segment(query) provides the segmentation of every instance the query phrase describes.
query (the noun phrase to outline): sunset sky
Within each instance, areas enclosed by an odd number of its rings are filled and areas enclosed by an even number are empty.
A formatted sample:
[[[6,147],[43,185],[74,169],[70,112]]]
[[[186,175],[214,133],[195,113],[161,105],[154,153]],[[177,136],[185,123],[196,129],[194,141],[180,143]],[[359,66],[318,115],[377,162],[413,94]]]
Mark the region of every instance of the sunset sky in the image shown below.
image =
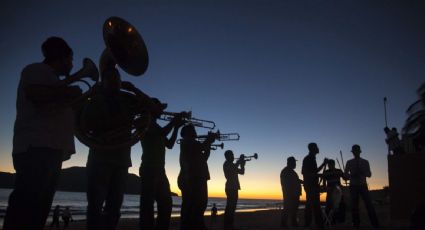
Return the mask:
[[[168,111],[192,110],[195,117],[214,121],[221,132],[237,132],[242,136],[239,142],[225,142],[225,149],[215,151],[208,160],[210,169],[209,196],[224,196],[225,179],[222,170],[225,150],[232,149],[236,155],[259,153],[259,159],[247,163],[245,176],[240,176],[241,185],[240,198],[281,198],[279,175],[289,155],[298,159],[296,172],[300,173],[302,159],[306,155],[308,142],[316,142],[321,150],[316,160],[321,163],[324,157],[337,158],[341,149],[345,162],[352,157],[350,151],[353,144],[361,145],[363,152],[362,156],[370,161],[373,176],[369,180],[370,188],[379,189],[388,184],[387,169],[383,97],[388,96],[388,124],[401,129],[406,118],[405,109],[418,98],[415,91],[425,79],[425,3],[412,1],[294,0],[147,1],[134,0],[122,1],[35,1],[31,3],[8,0],[0,2],[0,52],[2,56],[0,66],[0,171],[13,172],[11,152],[17,87],[22,68],[28,64],[42,61],[40,45],[49,36],[62,36],[74,50],[74,71],[79,70],[83,57],[89,57],[97,63],[105,46],[102,37],[102,24],[109,16],[119,16],[133,24],[145,40],[150,59],[149,67],[144,75],[136,78],[121,71],[122,78],[133,83],[146,93],[168,103]],[[172,191],[179,192],[176,181],[179,170],[179,144],[166,154],[166,168]],[[88,149],[77,141],[77,152],[62,167],[85,166]],[[133,165],[128,171],[137,174],[142,152],[138,143],[132,150]],[[202,135],[207,130],[197,129]]]

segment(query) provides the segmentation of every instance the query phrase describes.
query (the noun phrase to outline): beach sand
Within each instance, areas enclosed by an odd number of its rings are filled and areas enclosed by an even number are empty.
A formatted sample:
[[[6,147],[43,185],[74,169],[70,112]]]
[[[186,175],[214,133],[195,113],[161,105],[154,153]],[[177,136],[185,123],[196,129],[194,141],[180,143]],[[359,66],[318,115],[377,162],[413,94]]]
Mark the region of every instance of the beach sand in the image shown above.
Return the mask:
[[[235,228],[242,230],[275,230],[280,229],[280,210],[264,210],[266,211],[240,212],[236,213],[235,220]],[[408,229],[408,221],[391,221],[389,217],[389,205],[381,205],[375,207],[383,229]],[[138,219],[121,219],[118,226],[117,230],[138,229]],[[213,230],[223,229],[222,227],[223,215],[218,215],[216,222],[212,223],[210,217],[206,215],[205,220],[207,227]],[[347,211],[346,223],[333,225],[330,229],[353,229],[350,223],[351,217],[351,213]],[[364,210],[361,210],[361,229],[372,229],[369,223],[369,220]],[[70,230],[81,230],[85,229],[85,221],[70,222]],[[174,217],[171,222],[170,230],[179,230],[179,217]],[[303,210],[299,210],[299,217],[301,225],[302,226],[303,221]],[[289,229],[304,229],[301,227],[298,228],[286,228]],[[48,227],[45,229],[52,229]]]

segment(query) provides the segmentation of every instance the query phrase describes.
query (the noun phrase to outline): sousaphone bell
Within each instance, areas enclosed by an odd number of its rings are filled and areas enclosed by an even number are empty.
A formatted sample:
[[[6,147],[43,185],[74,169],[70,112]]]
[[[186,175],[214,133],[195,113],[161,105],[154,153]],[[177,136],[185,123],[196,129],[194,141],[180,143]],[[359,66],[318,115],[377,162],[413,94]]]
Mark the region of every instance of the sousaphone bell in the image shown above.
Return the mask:
[[[111,69],[115,69],[119,66],[124,71],[133,76],[140,76],[146,71],[149,61],[147,49],[145,43],[135,27],[123,19],[118,17],[110,17],[103,23],[103,37],[106,47],[101,56],[99,63],[99,71],[102,79]],[[146,107],[133,92],[121,90],[119,96],[128,97],[129,101],[134,101],[134,106],[135,112],[131,124],[125,124],[121,127],[116,128],[104,132],[100,135],[89,128],[91,122],[99,122],[103,118],[93,119],[89,119],[84,112],[84,107],[89,106],[91,102],[91,98],[95,96],[97,90],[93,90],[93,93],[87,97],[84,101],[80,111],[77,115],[76,124],[76,136],[80,142],[92,148],[101,149],[112,149],[132,146],[140,140],[148,128],[150,121],[150,114]]]

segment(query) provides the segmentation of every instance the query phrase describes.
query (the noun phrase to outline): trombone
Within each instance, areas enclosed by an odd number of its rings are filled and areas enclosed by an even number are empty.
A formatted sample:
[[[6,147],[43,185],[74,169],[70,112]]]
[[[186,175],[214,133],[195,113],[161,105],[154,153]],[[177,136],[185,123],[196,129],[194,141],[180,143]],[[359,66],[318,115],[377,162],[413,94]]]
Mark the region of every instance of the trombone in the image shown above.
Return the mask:
[[[197,139],[200,140],[205,140],[209,135],[213,134],[216,136],[216,140],[221,141],[239,141],[240,137],[241,136],[237,133],[220,133],[219,129],[216,133],[212,132],[208,132],[208,134],[206,135],[201,135],[197,136]]]
[[[240,157],[235,159],[237,161],[246,161],[244,162],[248,161],[251,161],[252,159],[253,158],[257,160],[258,159],[258,155],[259,154],[255,153],[251,156],[246,156],[243,154],[240,155]]]
[[[160,117],[159,119],[166,121],[171,121],[174,117],[181,114],[184,121],[193,125],[196,127],[206,128],[211,130],[215,128],[215,122],[206,120],[203,120],[192,117],[192,112],[190,111],[186,111],[178,113],[164,111]]]

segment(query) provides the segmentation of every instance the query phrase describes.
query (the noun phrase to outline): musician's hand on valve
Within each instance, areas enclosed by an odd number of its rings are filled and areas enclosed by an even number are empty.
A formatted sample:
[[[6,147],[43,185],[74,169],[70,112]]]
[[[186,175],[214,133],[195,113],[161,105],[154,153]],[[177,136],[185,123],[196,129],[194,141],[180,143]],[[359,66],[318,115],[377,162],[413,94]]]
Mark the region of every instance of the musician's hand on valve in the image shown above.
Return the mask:
[[[182,113],[178,113],[173,119],[174,122],[176,127],[180,127],[184,125],[185,123],[185,121],[183,117],[184,117],[184,112],[180,112]]]
[[[246,163],[246,161],[244,157],[240,159],[241,161],[241,163],[240,163],[242,167],[244,167]]]
[[[216,133],[210,132],[209,132],[207,136],[206,141],[209,143],[213,143],[215,141],[216,137]]]

